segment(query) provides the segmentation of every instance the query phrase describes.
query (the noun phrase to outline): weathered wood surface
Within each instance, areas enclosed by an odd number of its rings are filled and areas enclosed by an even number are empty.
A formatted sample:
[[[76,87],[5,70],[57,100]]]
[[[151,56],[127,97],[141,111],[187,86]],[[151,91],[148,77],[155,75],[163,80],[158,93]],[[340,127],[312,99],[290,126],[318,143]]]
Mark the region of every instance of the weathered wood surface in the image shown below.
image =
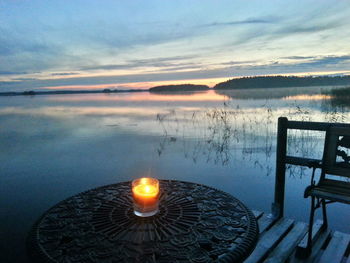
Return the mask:
[[[302,222],[297,222],[293,227],[289,233],[283,239],[269,256],[265,262],[271,263],[280,262],[284,262],[286,261],[288,257],[294,250],[296,245],[299,241],[305,234],[307,231],[307,224]]]
[[[287,154],[285,161],[286,159],[286,163],[293,165],[305,166],[309,167],[312,163],[312,167],[322,168],[321,167],[321,161],[323,161],[319,159],[307,158],[292,156],[288,156]]]
[[[273,224],[275,220],[272,216],[271,214],[264,214],[262,215],[261,215],[258,221],[259,229],[260,234],[264,232],[267,229]]]
[[[313,242],[320,236],[322,228],[323,222],[322,220],[318,220],[313,224],[312,237]],[[297,246],[297,253],[300,254],[306,253],[307,248],[308,236],[306,233],[303,238],[299,243]]]
[[[263,214],[263,212],[254,210],[252,211],[254,215],[258,220]]]
[[[286,159],[285,161],[287,150],[287,127],[288,119],[284,117],[280,117],[278,120],[277,141],[276,152],[276,166],[275,183],[274,202],[272,205],[272,211],[275,217],[280,218],[284,215],[284,206],[285,184],[285,175],[286,165],[285,167]]]
[[[300,259],[295,256],[295,252],[294,251],[292,255],[290,258],[290,263],[310,263],[317,262],[317,261],[322,253],[321,249],[324,244],[329,237],[331,232],[328,228],[325,232],[321,233],[319,237],[315,243],[314,243],[312,252],[310,256],[308,258],[304,259]]]
[[[345,127],[345,128],[350,127],[350,125],[346,123],[334,123],[318,122],[314,122],[292,121],[288,121],[286,125],[287,128],[290,129],[306,130],[323,131],[327,130],[327,128],[331,126],[338,127],[340,128]]]
[[[245,261],[247,263],[259,262],[259,260],[265,258],[268,253],[275,247],[282,238],[287,231],[292,227],[293,221],[294,220],[281,218],[273,227],[271,227],[269,231],[265,231],[261,236],[257,244],[255,249],[252,253]]]
[[[262,262],[269,263],[316,263],[320,262],[335,263],[350,263],[350,258],[346,251],[350,248],[350,235],[328,229],[318,234],[318,237],[314,243],[312,253],[308,258],[302,259],[296,257],[295,254],[297,246],[303,243],[303,238],[307,233],[307,224],[302,222],[296,222],[290,219],[282,218],[278,220],[273,220],[271,214],[267,214],[256,211],[253,211],[254,215],[257,217],[260,229],[260,237],[256,247],[252,254],[243,262],[248,263],[258,263]],[[319,228],[321,222],[318,220],[314,225],[315,230]]]
[[[335,231],[325,251],[321,257],[319,262],[322,263],[337,262],[341,262],[345,254],[345,252],[349,244],[350,240],[350,235]]]

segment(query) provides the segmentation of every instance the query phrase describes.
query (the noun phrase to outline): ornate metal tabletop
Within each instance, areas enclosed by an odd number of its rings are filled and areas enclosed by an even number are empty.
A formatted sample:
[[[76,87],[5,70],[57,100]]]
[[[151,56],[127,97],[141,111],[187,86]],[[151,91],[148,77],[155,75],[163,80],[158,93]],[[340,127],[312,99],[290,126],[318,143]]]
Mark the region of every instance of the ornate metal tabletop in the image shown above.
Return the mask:
[[[131,182],[125,182],[101,187],[78,194],[59,203],[47,211],[37,222],[33,227],[28,239],[28,251],[34,262],[82,262],[86,263],[99,262],[107,263],[118,262],[168,262],[172,263],[181,262],[242,262],[251,252],[255,246],[259,234],[257,222],[253,214],[241,201],[222,191],[203,185],[187,182],[167,180],[160,180],[160,196],[159,213],[152,217],[142,218],[134,215],[131,191]]]

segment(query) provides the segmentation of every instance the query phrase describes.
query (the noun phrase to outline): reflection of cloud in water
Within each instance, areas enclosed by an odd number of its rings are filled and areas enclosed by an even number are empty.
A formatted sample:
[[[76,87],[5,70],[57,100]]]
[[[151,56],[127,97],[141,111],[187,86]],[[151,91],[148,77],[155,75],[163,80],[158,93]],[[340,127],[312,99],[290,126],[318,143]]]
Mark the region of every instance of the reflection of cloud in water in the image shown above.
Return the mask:
[[[221,101],[225,99],[224,95],[217,94],[216,92],[211,90],[206,92],[187,92],[177,93],[179,92],[167,93],[168,94],[163,93],[155,94],[157,93],[142,92],[110,94],[89,94],[83,95],[79,94],[71,95],[56,95],[47,97],[47,100],[54,101],[70,102],[97,101],[154,101],[199,101],[203,102],[208,101]]]
[[[35,108],[13,107],[7,107],[0,110],[0,114],[11,114],[34,115],[40,115],[56,117],[72,117],[78,115],[93,115],[100,116],[117,115],[121,115],[126,116],[126,115],[149,116],[154,116],[161,111],[164,111],[164,109],[156,108],[144,108],[122,107],[69,107],[60,106],[56,107],[45,107]]]
[[[44,107],[36,108],[14,107],[8,107],[0,109],[0,116],[4,116],[3,118],[10,116],[14,119],[14,116],[19,116],[19,119],[22,119],[22,123],[17,125],[22,126],[26,123],[29,123],[24,127],[38,127],[36,123],[49,122],[58,129],[67,126],[73,127],[71,133],[79,137],[96,136],[100,137],[103,133],[107,134],[120,131],[124,131],[151,134],[159,134],[159,128],[155,126],[156,114],[160,112],[164,114],[168,112],[166,109],[152,108],[106,107],[70,107],[58,106],[56,107]],[[5,125],[4,121],[2,124]]]
[[[264,166],[261,157],[253,160],[255,155],[262,155],[269,159],[275,143],[276,130],[278,117],[285,116],[292,120],[311,121],[346,121],[349,117],[349,112],[332,112],[322,109],[319,101],[324,101],[328,99],[328,95],[303,93],[287,97],[290,89],[274,89],[269,90],[283,95],[286,99],[274,100],[246,100],[228,99],[223,95],[218,95],[213,91],[171,95],[143,93],[131,93],[111,95],[99,94],[64,96],[57,95],[44,97],[35,97],[37,101],[47,103],[49,98],[53,105],[37,107],[5,107],[0,110],[0,115],[21,115],[32,118],[44,118],[60,119],[64,125],[75,126],[72,133],[79,137],[100,136],[117,132],[129,132],[147,135],[163,135],[157,153],[162,153],[171,144],[183,144],[184,154],[197,161],[204,155],[207,161],[225,164],[229,163],[229,159],[238,160],[242,158],[252,159],[253,163],[258,166]],[[295,151],[304,155],[311,153],[312,146],[304,139],[305,146],[296,146]],[[253,90],[234,90],[232,92],[251,96]],[[315,89],[309,88],[299,88],[297,92],[315,91]],[[104,103],[104,99],[115,99],[121,103]],[[146,97],[155,103],[138,103]],[[64,99],[56,107],[55,99]],[[207,102],[201,98],[214,99],[213,103]],[[255,89],[261,94],[265,94],[265,91]],[[65,102],[69,98],[73,103]],[[188,104],[180,103],[188,100]],[[163,100],[170,103],[164,104]],[[128,103],[136,100],[136,103]],[[160,98],[159,103],[155,102]],[[97,102],[101,99],[102,103]],[[219,102],[215,101],[220,98]]]
[[[234,99],[251,99],[255,100],[260,99],[277,99],[282,98],[299,95],[316,95],[321,94],[329,90],[338,88],[340,87],[322,86],[316,86],[314,87],[303,87],[281,88],[269,88],[251,89],[247,89],[217,90],[216,92],[221,95],[227,96]]]
[[[332,98],[332,96],[328,95],[324,95],[320,94],[314,95],[303,94],[299,95],[289,96],[283,98],[283,100],[315,100],[328,100]]]

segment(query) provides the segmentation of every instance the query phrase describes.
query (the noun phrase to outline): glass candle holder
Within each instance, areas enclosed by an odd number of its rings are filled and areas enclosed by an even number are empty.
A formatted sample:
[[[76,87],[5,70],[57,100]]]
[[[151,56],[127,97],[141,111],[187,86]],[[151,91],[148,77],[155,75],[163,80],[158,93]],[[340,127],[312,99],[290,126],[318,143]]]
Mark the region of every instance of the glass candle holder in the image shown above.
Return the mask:
[[[159,203],[159,180],[152,178],[140,178],[132,181],[132,191],[134,210],[135,215],[142,217],[147,217],[155,215],[158,211]]]

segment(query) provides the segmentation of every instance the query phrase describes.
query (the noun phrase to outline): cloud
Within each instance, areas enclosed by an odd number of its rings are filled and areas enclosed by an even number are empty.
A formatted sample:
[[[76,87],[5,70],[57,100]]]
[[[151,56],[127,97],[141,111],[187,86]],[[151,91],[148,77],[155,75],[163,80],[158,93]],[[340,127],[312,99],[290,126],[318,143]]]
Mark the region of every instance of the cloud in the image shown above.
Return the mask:
[[[79,85],[91,85],[117,83],[122,84],[122,83],[175,80],[188,79],[196,79],[224,77],[243,76],[267,74],[277,74],[307,72],[320,72],[331,66],[332,71],[344,71],[350,63],[350,55],[330,55],[326,56],[316,56],[306,61],[302,59],[291,62],[284,62],[277,58],[277,59],[268,62],[249,60],[241,62],[225,62],[221,64],[223,67],[212,69],[194,64],[179,63],[172,67],[161,69],[156,73],[140,73],[115,76],[83,77],[71,77],[63,79],[57,79],[37,80],[21,78],[14,82],[8,82],[4,81],[0,83],[3,89],[11,89],[24,86],[28,89],[52,86]],[[165,57],[155,61],[166,61]],[[155,59],[149,59],[141,62],[152,61]],[[297,57],[307,58],[302,56],[295,56]]]
[[[297,62],[291,63],[292,62],[285,63],[278,60],[270,62],[264,64],[250,65],[240,65],[232,68],[238,69],[260,70],[269,70],[272,72],[276,72],[276,70],[281,70],[285,72],[289,70],[293,72],[298,71],[321,71],[325,69],[330,66],[335,70],[340,69],[339,66],[345,68],[344,65],[350,64],[350,55],[344,55],[340,56],[332,55],[326,56],[319,56],[301,57],[297,56]]]
[[[202,66],[197,64],[198,63],[186,63],[186,65],[181,65],[181,64],[176,66],[164,68],[165,69],[160,69],[160,71],[167,72],[173,71],[186,70],[190,69],[194,70],[197,69],[202,68]]]
[[[58,44],[48,41],[43,37],[38,37],[35,33],[21,29],[15,27],[11,29],[6,29],[0,25],[0,69],[1,75],[31,74],[40,71],[44,71],[49,70],[53,67],[59,65],[64,58],[64,53],[62,48],[60,48]]]
[[[79,75],[79,73],[73,72],[61,72],[57,73],[52,73],[51,76],[60,76],[75,75]]]
[[[139,67],[139,65],[131,64],[109,64],[107,65],[102,65],[86,66],[80,67],[79,71],[80,70],[114,70],[125,69],[129,69],[137,67]]]
[[[238,65],[251,64],[256,63],[259,61],[257,60],[247,60],[245,61],[232,61],[220,63],[220,65],[227,65],[231,66]]]
[[[88,12],[81,9],[79,5],[62,5],[67,11],[64,17],[55,10],[49,15],[36,15],[41,9],[24,9],[15,16],[0,16],[4,20],[0,27],[0,80],[5,81],[11,78],[26,85],[42,86],[59,80],[30,80],[34,77],[63,78],[62,83],[100,83],[126,81],[154,79],[193,77],[206,77],[205,74],[222,77],[249,72],[253,74],[260,69],[272,74],[276,72],[327,67],[348,68],[349,59],[345,56],[334,55],[324,56],[330,54],[349,53],[347,19],[350,8],[345,8],[346,4],[324,3],[317,4],[308,2],[300,10],[300,4],[290,4],[264,3],[264,8],[256,10],[257,4],[242,5],[238,4],[217,5],[204,3],[194,14],[187,6],[196,2],[186,3],[186,8],[180,8],[178,3],[172,4],[168,14],[161,8],[144,9],[139,6],[124,4],[115,9],[107,8],[108,13],[98,12]],[[91,74],[110,75],[118,70],[125,76],[86,78],[82,76]],[[328,41],[321,41],[325,37]],[[323,56],[312,56],[318,54]]]
[[[129,62],[134,63],[143,63],[147,64],[152,63],[169,62],[182,60],[186,59],[190,59],[195,57],[194,55],[189,55],[185,56],[178,56],[166,57],[162,57],[147,59],[139,59],[129,60]],[[195,56],[197,57],[199,56]]]
[[[131,50],[145,46],[152,46],[177,41],[202,34],[202,32],[193,30],[193,28],[177,23],[166,23],[152,26],[138,25],[133,24],[125,26],[116,26],[116,28],[110,26],[104,27],[99,24],[92,24],[87,28],[80,29],[79,31],[74,31],[74,29],[67,29],[69,33],[77,36],[75,41],[79,42],[83,41],[85,47],[96,48],[102,49],[107,48],[115,54],[121,54],[125,50]]]
[[[25,74],[28,72],[20,71],[16,71],[18,72],[14,71],[0,71],[0,75],[16,75]]]
[[[15,78],[11,80],[18,81],[28,81],[37,80],[37,78]]]
[[[349,63],[350,65],[350,55],[328,55],[326,56],[295,56],[281,57],[280,59],[296,60],[299,62],[292,63],[288,62],[288,63],[279,63],[282,65],[289,67],[293,66],[294,67],[307,67],[311,66],[324,67],[331,65],[335,66],[338,65],[342,65],[345,63]]]
[[[213,69],[200,69],[177,71],[178,69],[172,72],[172,70],[155,73],[132,74],[116,76],[82,77],[76,77],[61,79],[39,80],[31,80],[19,82],[0,82],[0,84],[2,91],[18,88],[23,90],[23,86],[27,89],[34,89],[48,87],[75,85],[98,85],[115,83],[117,88],[124,83],[151,82],[162,81],[172,81],[188,79],[202,79],[226,77],[259,75],[272,74],[286,74],[306,72],[322,72],[328,64],[332,66],[332,71],[344,72],[344,67],[339,67],[343,63],[348,63],[350,56],[328,56],[326,57],[321,57],[313,61],[292,63],[284,63],[277,61],[267,62],[266,64],[252,65],[235,65]]]
[[[18,85],[18,83],[13,81],[0,81],[0,88],[3,87],[11,86],[16,85]]]
[[[115,64],[101,65],[85,66],[80,68],[80,70],[113,70],[128,69],[144,67],[153,67],[160,68],[164,67],[183,66],[183,64],[179,65],[178,61],[190,59],[196,57],[194,56],[176,56],[172,57],[162,57],[146,59],[134,59],[126,61],[124,64]],[[184,64],[189,65],[189,62]]]
[[[240,30],[239,35],[233,35],[233,41],[224,44],[223,46],[230,46],[245,45],[249,43],[256,45],[259,43],[264,43],[267,45],[271,45],[276,41],[289,37],[296,37],[296,35],[303,35],[304,39],[310,40],[315,38],[315,34],[322,33],[336,33],[344,24],[344,20],[336,16],[331,16],[324,12],[320,13],[319,9],[317,13],[311,13],[295,16],[287,16],[282,19],[278,17],[270,17],[266,19],[262,18],[242,20],[243,21],[236,21],[228,22],[227,25],[232,24],[233,25],[247,22],[247,24],[256,22],[262,26],[249,27],[244,30]],[[226,26],[226,23],[222,24]]]
[[[213,27],[232,26],[242,25],[257,24],[269,24],[276,23],[280,21],[280,18],[278,17],[268,16],[270,17],[265,17],[251,18],[240,20],[224,22],[215,22],[207,24],[200,25],[197,27]]]
[[[317,57],[314,56],[289,56],[285,57],[281,57],[281,59],[285,59],[298,60],[313,59]]]
[[[350,55],[344,55],[342,56],[327,56],[321,57],[310,62],[312,64],[325,65],[329,65],[340,64],[346,62],[350,62]]]
[[[307,24],[302,25],[298,24],[300,23],[289,26],[285,26],[275,32],[275,35],[286,35],[298,33],[306,33],[304,34],[311,33],[315,33],[325,31],[339,27],[343,25],[340,21],[327,22],[315,21],[315,22]]]
[[[34,53],[36,54],[41,53],[54,52],[52,45],[49,45],[43,41],[41,41],[32,37],[27,37],[29,32],[21,32],[21,30],[12,29],[10,30],[0,26],[0,56],[8,56],[17,55],[20,53]]]

